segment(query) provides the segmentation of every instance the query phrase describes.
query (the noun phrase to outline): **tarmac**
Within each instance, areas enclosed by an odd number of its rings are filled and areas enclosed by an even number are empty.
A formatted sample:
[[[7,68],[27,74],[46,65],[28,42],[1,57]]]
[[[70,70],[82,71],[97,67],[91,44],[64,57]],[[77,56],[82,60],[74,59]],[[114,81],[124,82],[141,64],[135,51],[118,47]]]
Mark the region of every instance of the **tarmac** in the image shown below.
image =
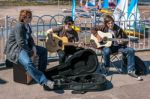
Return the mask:
[[[131,77],[126,74],[120,74],[116,72],[112,72],[112,74],[108,76],[107,77],[108,80],[112,80],[111,81],[112,86],[108,89],[103,91],[89,92],[88,92],[84,94],[73,94],[72,95],[71,90],[66,90],[48,91],[44,91],[42,86],[41,86],[38,84],[34,84],[28,85],[17,83],[13,81],[13,69],[11,68],[0,68],[0,99],[150,99],[150,74],[149,76],[150,70],[150,51],[144,51],[140,52],[136,52],[136,55],[140,57],[144,62],[147,67],[148,71],[148,74],[145,76],[141,76],[143,77],[143,81],[138,81]],[[48,68],[50,68],[58,64],[58,62],[50,62]]]

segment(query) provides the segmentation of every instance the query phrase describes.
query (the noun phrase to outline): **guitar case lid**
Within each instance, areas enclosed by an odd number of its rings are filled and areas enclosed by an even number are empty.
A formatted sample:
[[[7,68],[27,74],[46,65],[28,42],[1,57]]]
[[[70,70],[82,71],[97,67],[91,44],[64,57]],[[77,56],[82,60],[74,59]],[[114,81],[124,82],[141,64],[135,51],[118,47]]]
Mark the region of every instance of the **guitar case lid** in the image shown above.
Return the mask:
[[[80,50],[76,52],[66,60],[65,64],[59,65],[54,67],[47,70],[46,75],[49,79],[49,76],[61,75],[62,76],[73,76],[78,75],[91,73],[95,72],[97,68],[99,63],[98,64],[98,59],[96,54],[93,50],[89,49],[82,49],[84,50]]]

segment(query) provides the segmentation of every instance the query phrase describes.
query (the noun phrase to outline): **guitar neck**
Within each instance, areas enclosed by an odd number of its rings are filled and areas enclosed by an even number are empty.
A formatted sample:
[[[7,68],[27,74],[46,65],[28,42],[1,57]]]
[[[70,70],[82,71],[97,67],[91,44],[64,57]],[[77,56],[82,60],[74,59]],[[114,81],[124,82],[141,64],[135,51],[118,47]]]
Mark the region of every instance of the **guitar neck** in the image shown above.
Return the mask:
[[[84,43],[78,42],[67,42],[69,43],[64,43],[64,45],[69,45],[78,46],[79,44],[84,45]]]
[[[90,47],[90,44],[86,44],[83,42],[73,42],[75,43],[70,42],[63,45],[70,45],[79,47],[84,48],[85,48],[85,49]]]
[[[131,39],[121,39],[111,38],[106,39],[109,41],[119,41],[117,40],[125,41],[129,41]]]
[[[128,41],[137,42],[139,40],[136,38],[129,38],[131,39],[127,38],[118,39],[114,38],[107,38],[108,41],[119,41],[117,40],[124,41]]]

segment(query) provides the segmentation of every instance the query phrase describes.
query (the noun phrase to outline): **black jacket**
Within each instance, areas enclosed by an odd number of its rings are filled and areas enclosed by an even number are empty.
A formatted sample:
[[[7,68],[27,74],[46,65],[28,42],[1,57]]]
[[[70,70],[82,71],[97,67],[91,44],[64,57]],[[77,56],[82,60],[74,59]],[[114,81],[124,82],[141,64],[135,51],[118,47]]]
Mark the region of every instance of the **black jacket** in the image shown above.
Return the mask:
[[[28,33],[24,23],[18,22],[15,27],[16,28],[12,29],[11,34],[10,32],[9,37],[6,44],[4,52],[6,55],[6,59],[7,59],[12,62],[17,63],[18,61],[19,54],[21,51],[23,49],[29,53],[32,51],[32,46],[33,48],[34,43],[33,39],[31,35],[32,32],[30,27],[28,24],[29,28],[29,29]],[[29,34],[29,38],[27,40],[27,33]],[[26,43],[26,39],[28,42],[29,43]]]

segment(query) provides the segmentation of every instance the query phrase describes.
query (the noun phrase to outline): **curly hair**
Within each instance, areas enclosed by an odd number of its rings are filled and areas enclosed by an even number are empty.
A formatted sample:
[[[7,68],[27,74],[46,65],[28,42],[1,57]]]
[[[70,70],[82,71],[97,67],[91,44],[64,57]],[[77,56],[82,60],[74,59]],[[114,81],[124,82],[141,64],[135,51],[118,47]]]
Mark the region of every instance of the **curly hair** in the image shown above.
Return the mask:
[[[29,9],[25,9],[20,11],[19,20],[20,22],[24,22],[24,19],[28,17],[32,18],[32,11]]]

